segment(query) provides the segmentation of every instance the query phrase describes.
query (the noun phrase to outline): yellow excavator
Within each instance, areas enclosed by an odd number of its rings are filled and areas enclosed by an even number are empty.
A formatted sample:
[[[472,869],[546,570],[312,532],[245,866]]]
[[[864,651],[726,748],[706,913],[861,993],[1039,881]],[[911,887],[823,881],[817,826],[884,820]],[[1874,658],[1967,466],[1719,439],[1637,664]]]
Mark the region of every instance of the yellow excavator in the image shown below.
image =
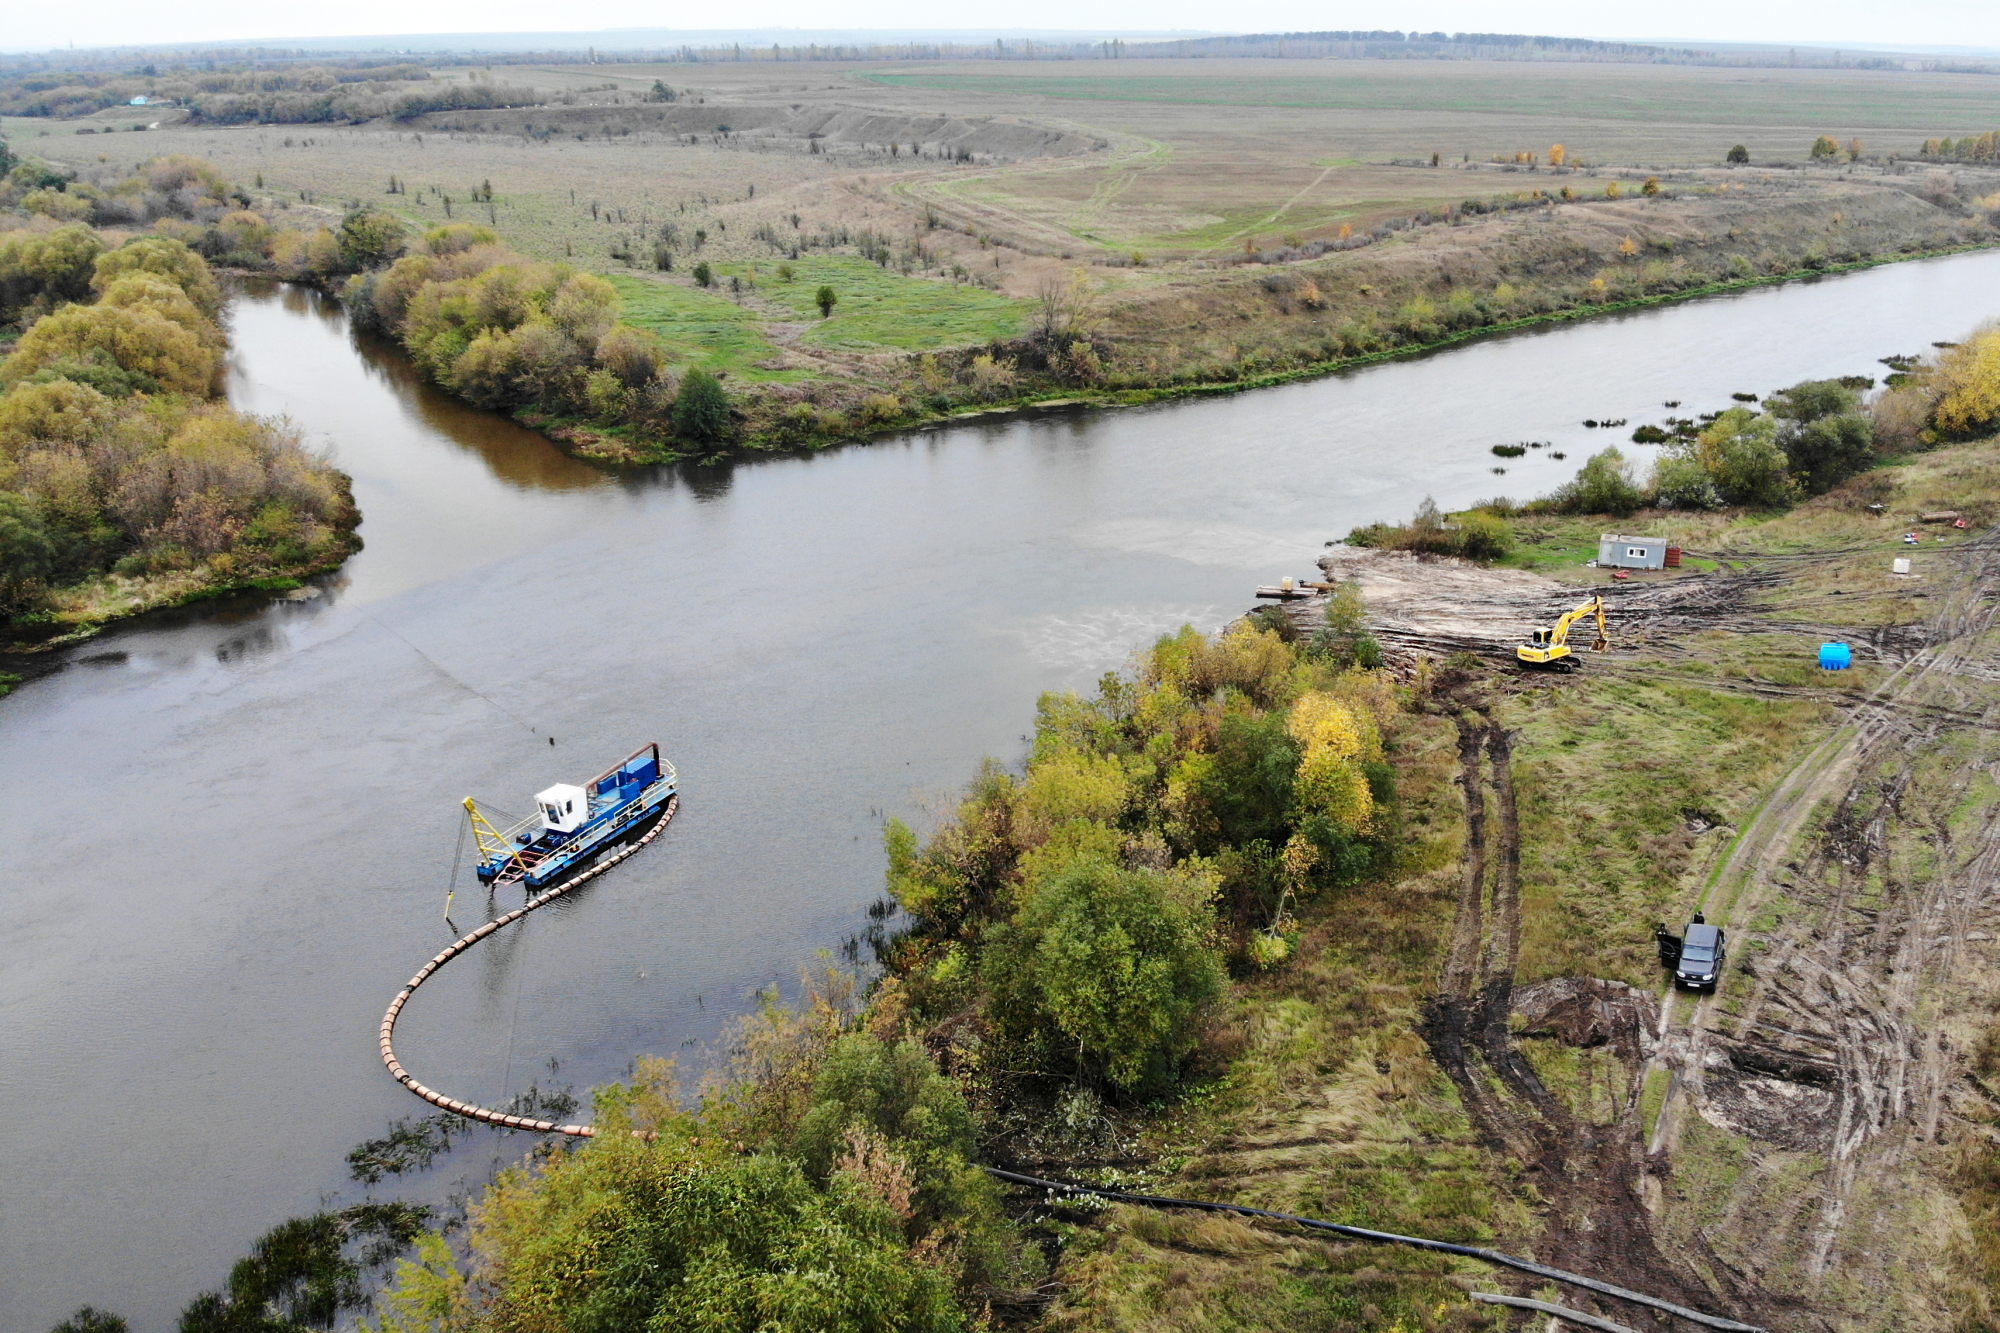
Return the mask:
[[[1600,652],[1609,648],[1608,630],[1602,596],[1597,596],[1567,612],[1550,628],[1537,628],[1532,631],[1529,640],[1517,646],[1517,658],[1523,665],[1574,672],[1580,664],[1569,643],[1570,630],[1576,622],[1594,614],[1597,622],[1598,636],[1591,645],[1591,651]]]

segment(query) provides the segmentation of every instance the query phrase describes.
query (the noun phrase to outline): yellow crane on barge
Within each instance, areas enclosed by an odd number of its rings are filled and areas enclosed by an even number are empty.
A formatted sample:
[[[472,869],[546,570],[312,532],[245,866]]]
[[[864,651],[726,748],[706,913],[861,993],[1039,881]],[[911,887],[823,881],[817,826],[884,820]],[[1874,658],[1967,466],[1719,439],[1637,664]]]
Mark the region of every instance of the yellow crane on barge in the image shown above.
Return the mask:
[[[1575,623],[1594,614],[1599,634],[1589,648],[1596,653],[1609,648],[1608,628],[1602,596],[1595,596],[1588,601],[1568,611],[1552,627],[1532,629],[1529,639],[1517,646],[1517,659],[1525,666],[1574,671],[1580,665],[1569,642],[1569,634]]]

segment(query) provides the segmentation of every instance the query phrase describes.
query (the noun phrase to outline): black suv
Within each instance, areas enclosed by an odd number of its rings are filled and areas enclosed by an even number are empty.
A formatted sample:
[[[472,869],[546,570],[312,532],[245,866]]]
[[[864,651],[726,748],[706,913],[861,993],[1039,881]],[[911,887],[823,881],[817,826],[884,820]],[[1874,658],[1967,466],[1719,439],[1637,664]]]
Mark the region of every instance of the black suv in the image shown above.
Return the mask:
[[[1696,920],[1688,925],[1671,962],[1676,984],[1699,990],[1714,990],[1726,957],[1726,936],[1721,927],[1703,922],[1698,914]]]

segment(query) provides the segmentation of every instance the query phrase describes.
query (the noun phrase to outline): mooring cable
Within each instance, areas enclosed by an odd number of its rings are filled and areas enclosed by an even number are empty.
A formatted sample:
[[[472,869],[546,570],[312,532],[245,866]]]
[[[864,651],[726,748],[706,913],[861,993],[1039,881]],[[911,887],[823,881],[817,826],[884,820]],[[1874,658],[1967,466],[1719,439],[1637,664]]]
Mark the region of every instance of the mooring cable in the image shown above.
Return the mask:
[[[1007,1182],[1070,1195],[1087,1195],[1140,1206],[1228,1213],[1285,1222],[1358,1240],[1405,1245],[1414,1248],[1474,1258],[1669,1312],[1727,1333],[1765,1333],[1757,1326],[1711,1315],[1655,1297],[1486,1248],[1401,1235],[1243,1205],[1149,1195],[1055,1181],[990,1167],[983,1168],[990,1174]]]

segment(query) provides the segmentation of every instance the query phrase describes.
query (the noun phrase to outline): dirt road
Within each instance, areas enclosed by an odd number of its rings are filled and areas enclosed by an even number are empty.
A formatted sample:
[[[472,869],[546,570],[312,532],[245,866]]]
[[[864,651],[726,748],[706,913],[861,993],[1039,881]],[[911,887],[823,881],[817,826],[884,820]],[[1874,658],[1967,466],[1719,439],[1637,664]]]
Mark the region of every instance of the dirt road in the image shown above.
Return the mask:
[[[1493,718],[1494,684],[1442,703],[1456,714],[1466,837],[1452,935],[1423,1036],[1490,1146],[1526,1163],[1546,1207],[1538,1251],[1550,1262],[1779,1329],[1951,1328],[1969,1299],[1951,1272],[1960,1223],[1953,1178],[1955,1145],[2000,1112],[1962,1071],[2000,973],[2000,687],[2000,531],[1959,545],[1930,585],[1932,613],[1919,630],[1877,636],[1879,656],[1899,665],[1777,784],[1685,907],[1729,927],[1732,954],[1719,995],[1693,999],[1663,987],[1658,998],[1586,976],[1518,988],[1521,854],[1510,734]],[[1338,565],[1383,598],[1380,635],[1432,651],[1493,642],[1502,623],[1543,616],[1573,592],[1525,576],[1463,570],[1441,579],[1414,558],[1373,554]],[[1636,589],[1625,606],[1671,628],[1702,624],[1716,606],[1745,630],[1774,628],[1750,600],[1783,584],[1782,568],[1729,579],[1690,579]],[[1578,1047],[1611,1045],[1626,1070],[1611,1117],[1582,1117],[1541,1084],[1518,1042],[1538,1031]],[[1644,1325],[1631,1309],[1599,1309],[1604,1316]]]

